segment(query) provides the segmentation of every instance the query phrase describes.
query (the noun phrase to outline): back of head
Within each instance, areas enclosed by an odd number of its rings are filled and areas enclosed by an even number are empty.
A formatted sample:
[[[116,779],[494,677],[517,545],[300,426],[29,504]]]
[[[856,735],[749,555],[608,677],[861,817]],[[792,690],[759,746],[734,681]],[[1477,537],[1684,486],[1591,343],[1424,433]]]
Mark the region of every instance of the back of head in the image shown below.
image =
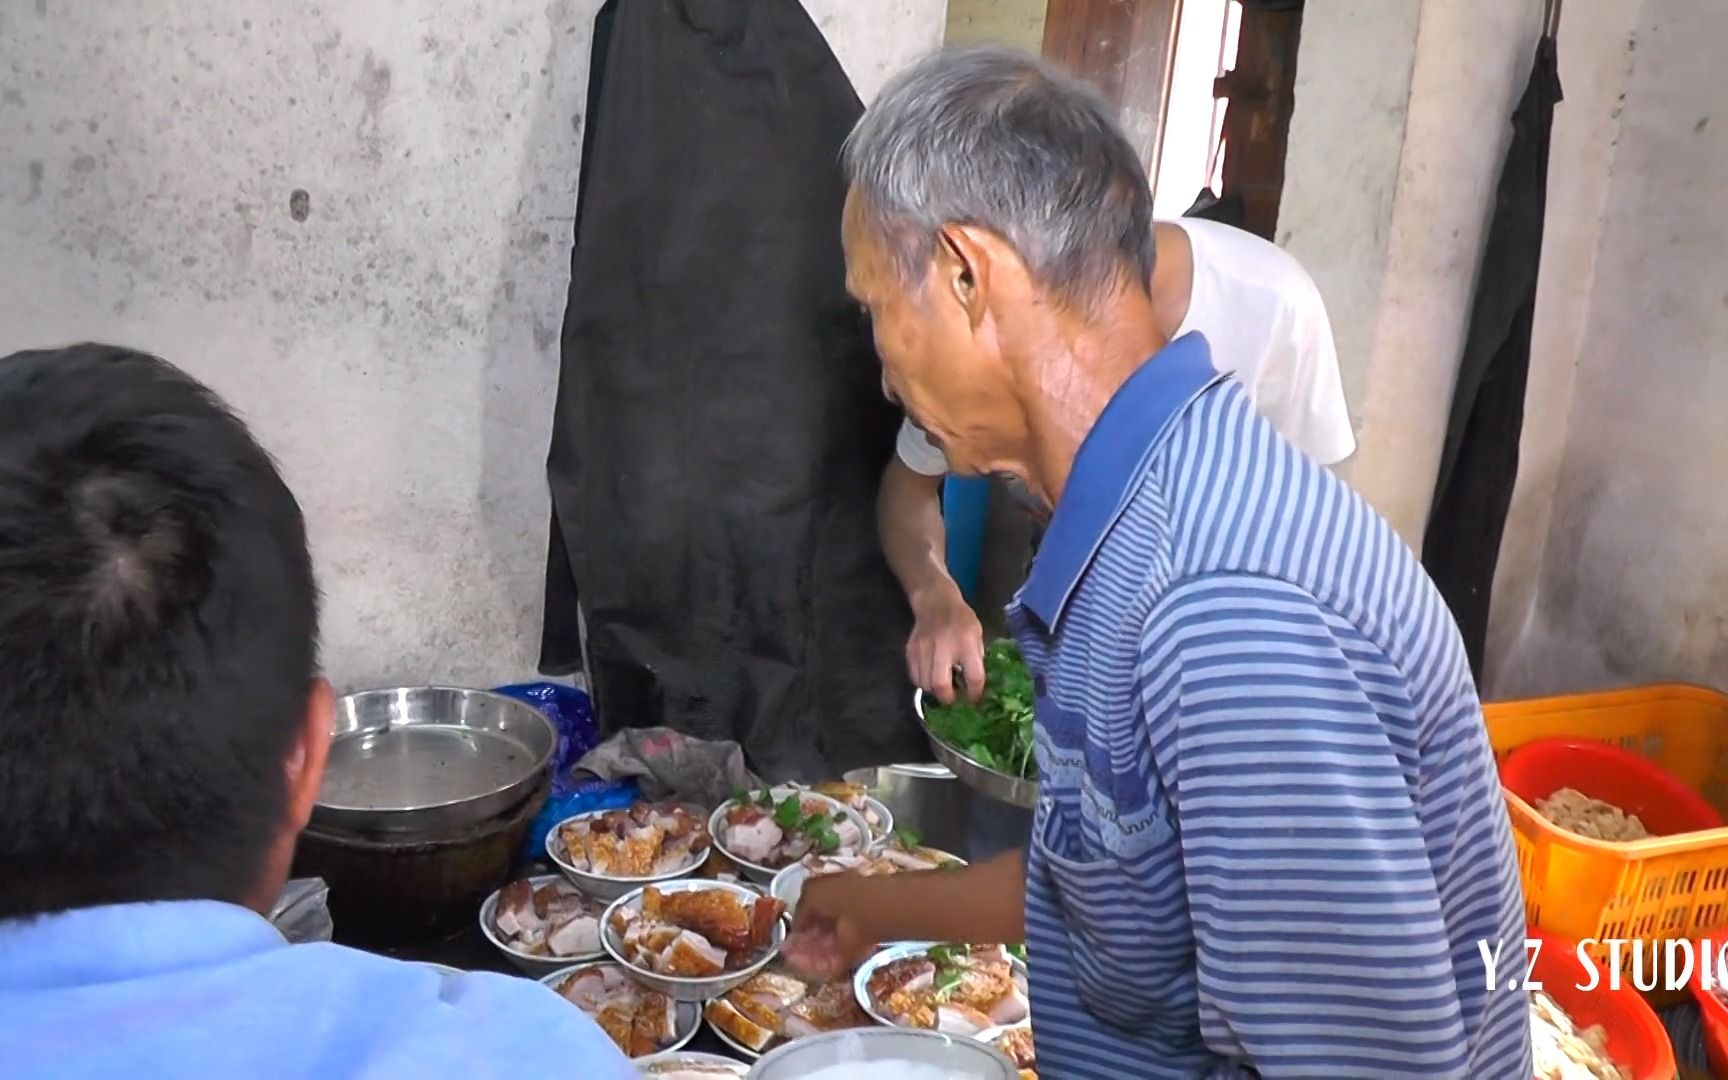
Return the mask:
[[[212,392],[160,359],[110,346],[86,345],[53,352],[24,352],[0,360],[0,919],[116,902],[202,898],[241,901],[256,888],[267,854],[282,834],[286,799],[284,763],[304,726],[316,665],[316,595],[300,509],[265,452]]]
[[[1149,283],[1154,257],[1151,191],[1143,166],[1102,100],[1082,82],[1031,56],[1004,47],[976,46],[937,52],[906,69],[889,82],[850,135],[843,154],[847,175],[873,228],[882,236],[906,285],[921,282],[944,225],[975,225],[1008,240],[1041,286],[1076,306],[1086,306],[1126,282]]]

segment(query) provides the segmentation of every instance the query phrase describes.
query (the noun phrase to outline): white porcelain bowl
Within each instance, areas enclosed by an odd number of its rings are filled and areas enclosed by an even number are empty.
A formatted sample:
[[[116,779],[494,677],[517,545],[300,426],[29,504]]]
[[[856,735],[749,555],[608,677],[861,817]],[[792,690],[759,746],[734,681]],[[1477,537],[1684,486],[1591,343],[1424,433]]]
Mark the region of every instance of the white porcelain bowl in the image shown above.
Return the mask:
[[[789,913],[796,908],[804,883],[810,876],[810,868],[800,861],[778,872],[772,880],[768,891],[770,895],[782,901]],[[963,866],[967,865],[966,861],[942,851],[950,859],[954,865]]]
[[[640,913],[644,890],[638,889],[614,901],[602,916],[601,941],[608,955],[623,967],[635,981],[680,1002],[699,1003],[720,996],[740,985],[766,966],[778,955],[786,937],[786,919],[777,919],[770,933],[769,944],[760,957],[746,967],[705,978],[666,976],[649,971],[630,962],[624,957],[620,937],[613,927],[613,915],[625,907]],[[665,893],[712,890],[732,892],[745,902],[753,902],[762,898],[760,893],[745,886],[733,883],[703,880],[685,880],[654,887]]]
[[[602,901],[610,901],[641,887],[689,877],[705,864],[712,850],[712,845],[687,866],[665,874],[645,876],[614,876],[578,868],[571,863],[560,835],[564,826],[577,821],[600,816],[613,810],[598,810],[575,815],[560,822],[547,833],[545,847],[548,857],[571,883],[588,895]],[[701,808],[689,807],[694,816],[701,820]]]
[[[521,972],[531,977],[539,978],[574,965],[602,958],[605,954],[603,950],[581,955],[562,957],[533,955],[516,949],[507,944],[495,929],[495,915],[501,889],[493,892],[483,903],[479,912],[479,925],[487,941]],[[528,879],[532,887],[537,891],[545,885],[566,880],[562,875],[539,875]]]
[[[669,1051],[634,1060],[638,1071],[645,1077],[656,1077],[671,1072],[687,1072],[693,1075],[711,1076],[717,1080],[743,1080],[749,1067],[746,1062],[714,1054],[689,1051]]]
[[[813,1036],[792,1041],[764,1056],[747,1074],[749,1080],[797,1080],[823,1068],[843,1064],[865,1064],[882,1077],[895,1077],[894,1066],[919,1065],[940,1067],[969,1080],[1017,1080],[1019,1074],[1010,1060],[993,1047],[974,1040],[933,1032],[891,1028],[859,1028]]]
[[[709,817],[708,827],[712,845],[726,858],[738,866],[746,878],[764,885],[769,885],[782,868],[763,865],[743,859],[726,847],[722,839],[722,828],[726,811],[735,803],[735,799],[720,804]],[[845,817],[855,825],[861,838],[860,852],[867,850],[876,842],[865,818],[856,811],[829,797],[805,789],[784,785],[769,789],[776,802],[796,792],[802,800],[816,801],[830,808],[834,814]]]
[[[889,963],[902,958],[921,955],[944,942],[918,941],[899,943],[882,948],[862,963],[853,975],[854,994],[859,1006],[876,1022],[891,1027],[896,1026],[892,1018],[877,1009],[868,991],[869,980],[878,969]],[[1029,979],[1026,964],[1016,957],[1010,957],[1010,963],[1022,991],[1029,995]]]
[[[671,1044],[655,1053],[636,1060],[642,1062],[669,1055],[681,1049],[689,1043],[701,1026],[701,1008],[699,1004],[687,1002],[676,1002],[676,1009],[674,1038]],[[555,993],[564,979],[590,968],[612,966],[620,966],[608,961],[598,963],[580,964],[565,967],[538,980]],[[581,1008],[559,994],[560,999],[573,1008]],[[635,970],[626,968],[627,972],[634,978]]]

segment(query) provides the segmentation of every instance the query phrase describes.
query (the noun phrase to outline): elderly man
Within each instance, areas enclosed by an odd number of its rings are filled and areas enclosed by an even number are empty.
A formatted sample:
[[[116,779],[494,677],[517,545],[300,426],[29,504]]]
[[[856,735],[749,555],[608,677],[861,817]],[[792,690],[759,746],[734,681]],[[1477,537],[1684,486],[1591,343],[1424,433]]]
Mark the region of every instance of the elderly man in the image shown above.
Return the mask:
[[[1172,340],[1196,331],[1207,338],[1214,367],[1238,380],[1259,412],[1282,435],[1320,465],[1334,465],[1353,454],[1356,441],[1346,405],[1331,326],[1319,289],[1294,257],[1260,237],[1225,224],[1191,218],[1154,224],[1155,259],[1149,290],[1159,331]],[[911,681],[947,703],[956,695],[953,672],[960,671],[964,690],[975,700],[984,687],[983,631],[979,620],[946,567],[944,524],[938,495],[949,462],[909,419],[901,427],[896,454],[884,471],[877,500],[878,529],[885,556],[906,594],[915,619],[905,652]]]
[[[1445,607],[1397,536],[1350,490],[1283,440],[1215,366],[1200,335],[1167,342],[1147,287],[1153,263],[1148,185],[1134,153],[1099,102],[1079,85],[1016,53],[985,49],[938,55],[900,75],[850,136],[844,162],[852,185],[843,226],[850,287],[872,316],[887,388],[962,472],[1012,474],[1054,509],[1042,548],[1009,618],[1034,675],[1041,793],[1028,848],[954,872],[820,879],[806,884],[788,957],[819,973],[853,961],[876,940],[1027,941],[1040,1063],[1054,1077],[1434,1077],[1527,1080],[1531,1072],[1525,995],[1486,982],[1478,942],[1507,943],[1500,962],[1518,967],[1524,917],[1509,827],[1466,658]]]
[[[331,690],[316,672],[316,593],[300,509],[263,449],[208,390],[157,358],[94,345],[0,358],[0,1044],[4,1075],[16,1077],[393,1077],[549,1075],[626,1080],[637,1073],[594,1023],[541,986],[498,975],[455,976],[327,944],[289,946],[262,915],[279,893],[323,775],[332,721]]]

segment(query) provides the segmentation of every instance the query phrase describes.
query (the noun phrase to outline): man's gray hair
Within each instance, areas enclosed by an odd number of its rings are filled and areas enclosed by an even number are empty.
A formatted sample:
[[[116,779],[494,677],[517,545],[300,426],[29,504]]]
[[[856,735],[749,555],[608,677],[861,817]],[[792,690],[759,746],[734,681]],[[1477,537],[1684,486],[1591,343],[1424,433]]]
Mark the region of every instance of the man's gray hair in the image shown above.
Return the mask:
[[[883,239],[904,284],[914,288],[923,281],[942,228],[951,224],[978,226],[999,235],[1015,248],[1038,283],[1067,301],[1086,307],[1130,277],[1145,287],[1154,262],[1150,188],[1143,167],[1103,102],[1086,85],[1026,54],[994,45],[942,51],[920,60],[890,81],[853,130],[842,151],[846,176],[862,200],[867,225]]]

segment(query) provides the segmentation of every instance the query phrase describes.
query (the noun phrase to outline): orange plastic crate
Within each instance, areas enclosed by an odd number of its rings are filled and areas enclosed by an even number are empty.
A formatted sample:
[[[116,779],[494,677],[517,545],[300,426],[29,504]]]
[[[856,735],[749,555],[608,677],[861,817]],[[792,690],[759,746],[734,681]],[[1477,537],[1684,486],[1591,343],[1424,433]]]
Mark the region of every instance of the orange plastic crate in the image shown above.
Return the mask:
[[[1506,791],[1530,924],[1546,932],[1577,941],[1639,940],[1654,943],[1679,938],[1697,938],[1728,923],[1728,827],[1616,845],[1584,838],[1551,825],[1519,796]],[[1487,729],[1497,759],[1528,742],[1555,736],[1575,736],[1616,744],[1653,761],[1696,790],[1728,818],[1728,695],[1697,687],[1671,684],[1600,693],[1485,705]],[[1648,995],[1658,1005],[1683,999],[1685,992]],[[1600,963],[1607,957],[1608,946],[1590,949]]]

